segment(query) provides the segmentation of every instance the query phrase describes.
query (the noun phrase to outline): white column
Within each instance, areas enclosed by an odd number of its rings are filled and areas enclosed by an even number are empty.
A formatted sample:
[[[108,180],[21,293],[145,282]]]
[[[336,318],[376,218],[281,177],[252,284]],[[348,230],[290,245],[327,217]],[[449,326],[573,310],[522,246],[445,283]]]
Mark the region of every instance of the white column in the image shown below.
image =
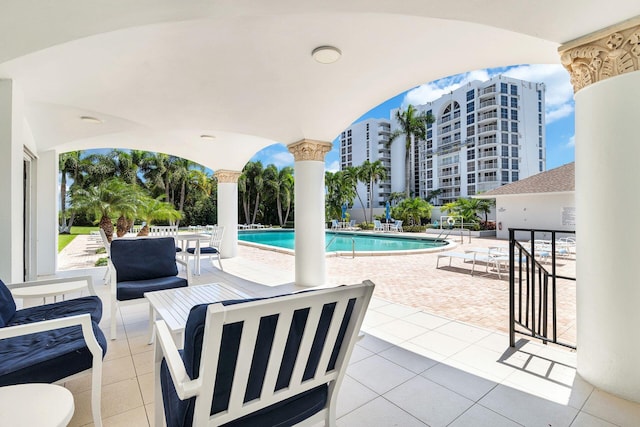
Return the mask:
[[[4,204],[0,222],[0,277],[3,281],[10,282],[22,281],[24,273],[23,256],[24,252],[23,237],[23,152],[23,133],[24,119],[22,99],[17,92],[13,80],[0,80],[0,194]]]
[[[231,258],[237,256],[238,240],[238,234],[237,230],[238,220],[238,191],[237,182],[241,172],[225,170],[217,170],[214,175],[218,181],[218,204],[217,208],[218,224],[225,227],[221,249],[221,258]]]
[[[313,287],[326,284],[325,237],[324,157],[332,149],[332,144],[327,142],[303,140],[287,146],[289,150],[294,156],[295,166],[295,281],[297,285]]]
[[[57,269],[58,225],[58,204],[59,196],[58,173],[58,153],[54,150],[39,153],[36,163],[36,193],[37,239],[36,252],[37,272],[38,276],[55,274]]]
[[[612,29],[561,47],[563,65],[570,71],[576,95],[576,200],[577,266],[577,345],[578,373],[594,386],[627,399],[640,402],[640,340],[635,336],[640,328],[640,281],[636,267],[638,263],[637,245],[640,240],[640,223],[634,215],[640,211],[638,187],[640,183],[640,133],[638,125],[640,106],[640,73],[639,69],[640,45],[640,26],[638,21],[635,26]]]

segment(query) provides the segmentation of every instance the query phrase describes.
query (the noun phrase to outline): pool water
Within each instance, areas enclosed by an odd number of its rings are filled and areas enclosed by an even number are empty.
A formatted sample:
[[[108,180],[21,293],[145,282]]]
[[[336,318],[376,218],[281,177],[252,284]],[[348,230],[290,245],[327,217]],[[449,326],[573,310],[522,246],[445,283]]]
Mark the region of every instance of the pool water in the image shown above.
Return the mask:
[[[351,252],[355,241],[355,252],[376,252],[399,251],[430,249],[441,247],[447,244],[445,241],[431,238],[414,238],[380,235],[376,234],[342,233],[326,232],[326,252],[333,252],[344,251]],[[269,230],[267,231],[239,231],[238,236],[238,240],[293,250],[295,241],[295,232],[292,230]]]

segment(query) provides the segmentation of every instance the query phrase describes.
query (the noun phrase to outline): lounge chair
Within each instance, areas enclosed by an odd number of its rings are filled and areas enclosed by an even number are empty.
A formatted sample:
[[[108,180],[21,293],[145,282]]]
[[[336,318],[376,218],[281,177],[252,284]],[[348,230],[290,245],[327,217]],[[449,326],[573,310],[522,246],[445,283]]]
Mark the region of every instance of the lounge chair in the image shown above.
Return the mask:
[[[403,230],[402,226],[403,220],[397,220],[393,223],[392,223],[389,229],[391,231],[402,232]]]
[[[340,228],[340,226],[338,220],[334,219],[333,219],[331,223],[331,230],[336,230]]]
[[[384,231],[384,228],[380,220],[374,220],[374,226],[373,231]]]

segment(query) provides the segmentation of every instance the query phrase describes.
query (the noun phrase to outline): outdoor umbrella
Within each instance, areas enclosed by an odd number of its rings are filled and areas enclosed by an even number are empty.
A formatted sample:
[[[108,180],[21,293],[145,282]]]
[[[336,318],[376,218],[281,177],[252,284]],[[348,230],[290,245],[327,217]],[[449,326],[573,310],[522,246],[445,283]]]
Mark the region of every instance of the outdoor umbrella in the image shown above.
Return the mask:
[[[389,222],[390,218],[391,218],[390,213],[390,205],[389,201],[387,201],[385,207],[385,213],[387,222]]]
[[[344,220],[346,217],[347,205],[345,202],[342,206],[342,219]]]

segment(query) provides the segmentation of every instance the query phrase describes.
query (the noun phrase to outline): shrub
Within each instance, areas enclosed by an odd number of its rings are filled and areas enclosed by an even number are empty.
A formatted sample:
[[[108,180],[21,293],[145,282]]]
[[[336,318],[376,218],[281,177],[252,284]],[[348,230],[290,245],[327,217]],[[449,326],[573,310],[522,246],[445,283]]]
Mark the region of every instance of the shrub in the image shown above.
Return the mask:
[[[95,263],[95,265],[96,267],[105,266],[108,264],[108,259],[105,257],[101,258],[99,258]]]
[[[105,254],[106,252],[106,248],[102,247],[101,247],[97,249],[96,250],[96,254]]]
[[[402,226],[404,232],[409,232],[418,233],[425,232],[427,227],[428,226],[418,225],[414,225],[404,226],[403,224],[403,228]]]

